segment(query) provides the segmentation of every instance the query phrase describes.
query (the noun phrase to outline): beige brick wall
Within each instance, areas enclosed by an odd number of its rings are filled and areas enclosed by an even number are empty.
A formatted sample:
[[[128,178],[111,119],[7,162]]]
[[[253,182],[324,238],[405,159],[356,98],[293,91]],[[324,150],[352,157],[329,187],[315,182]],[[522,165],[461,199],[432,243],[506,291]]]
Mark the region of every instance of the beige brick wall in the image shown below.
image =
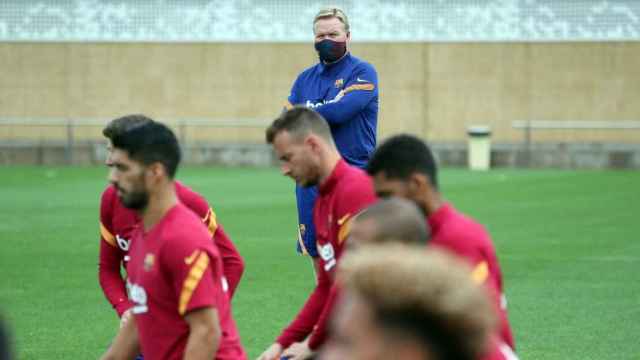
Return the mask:
[[[379,72],[381,104],[379,131],[381,137],[400,131],[422,134],[433,141],[464,141],[466,126],[473,124],[490,124],[494,130],[494,140],[504,142],[522,141],[522,133],[511,128],[513,120],[640,120],[640,43],[616,43],[461,43],[353,44],[353,53],[373,63]],[[271,119],[280,110],[296,74],[317,60],[310,44],[161,44],[1,43],[0,48],[0,117],[31,117],[109,118],[132,112],[142,112],[161,119],[188,118],[234,119],[239,118]],[[537,131],[534,141],[575,141],[640,142],[640,131],[563,131]],[[187,138],[235,141],[263,141],[260,129],[206,129],[187,129]],[[64,136],[65,130],[0,126],[0,139],[27,137],[43,138]],[[99,128],[87,128],[77,133],[81,137],[99,137]]]

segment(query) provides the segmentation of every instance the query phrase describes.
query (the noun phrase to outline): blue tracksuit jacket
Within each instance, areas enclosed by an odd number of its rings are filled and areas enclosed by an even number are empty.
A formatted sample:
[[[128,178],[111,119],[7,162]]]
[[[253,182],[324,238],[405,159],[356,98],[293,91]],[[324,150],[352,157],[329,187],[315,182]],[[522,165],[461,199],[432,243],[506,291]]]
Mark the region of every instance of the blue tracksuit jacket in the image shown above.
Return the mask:
[[[363,168],[366,164],[375,148],[378,110],[378,85],[377,74],[372,65],[348,53],[336,63],[328,65],[319,63],[303,71],[298,77],[292,87],[287,106],[302,105],[313,109],[321,114],[329,123],[335,143],[342,156],[348,163]],[[345,95],[336,101],[336,96],[341,92]]]
[[[326,65],[321,62],[303,71],[294,82],[286,107],[290,108],[295,105],[302,105],[319,112],[328,122],[336,145],[341,155],[350,164],[364,169],[375,147],[376,140],[378,105],[378,85],[377,74],[372,65],[348,53],[336,63]],[[298,247],[299,251],[312,256],[318,256],[315,240],[315,228],[312,214],[317,192],[317,187],[303,188],[296,185],[296,195],[300,227]]]

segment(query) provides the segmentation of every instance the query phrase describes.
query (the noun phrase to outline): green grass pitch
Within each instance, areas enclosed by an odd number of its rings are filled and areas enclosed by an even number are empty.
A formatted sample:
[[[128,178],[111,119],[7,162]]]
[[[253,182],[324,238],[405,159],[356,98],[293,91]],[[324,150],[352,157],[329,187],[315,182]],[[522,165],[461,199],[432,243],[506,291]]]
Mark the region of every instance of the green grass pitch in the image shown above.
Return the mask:
[[[475,173],[463,170],[444,170],[441,176],[443,192],[456,206],[484,223],[492,234],[503,269],[511,320],[522,359],[640,359],[640,274],[640,173],[627,171],[549,171],[499,170],[486,173]],[[116,316],[102,295],[97,280],[98,227],[98,201],[106,182],[106,169],[98,168],[1,167],[0,175],[0,311],[12,326],[20,359],[96,359],[108,345],[118,326]],[[181,169],[178,178],[207,197],[246,260],[246,271],[234,300],[234,311],[243,343],[252,359],[270,343],[302,304],[314,282],[309,260],[294,253],[296,226],[293,183],[272,169],[191,168]]]

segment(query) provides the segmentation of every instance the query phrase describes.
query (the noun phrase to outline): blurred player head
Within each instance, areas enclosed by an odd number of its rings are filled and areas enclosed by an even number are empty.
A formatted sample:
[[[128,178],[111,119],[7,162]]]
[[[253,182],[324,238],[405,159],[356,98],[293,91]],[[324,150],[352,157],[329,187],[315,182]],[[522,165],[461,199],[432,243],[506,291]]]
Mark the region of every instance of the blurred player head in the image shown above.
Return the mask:
[[[312,186],[317,184],[332,171],[332,162],[337,160],[340,156],[334,144],[329,126],[319,113],[304,107],[294,107],[293,109],[286,111],[270,125],[266,132],[267,143],[272,144],[277,156],[281,162],[281,170],[283,174],[290,177],[302,186]]]
[[[125,116],[112,120],[103,128],[102,133],[104,137],[108,140],[107,147],[107,155],[105,159],[105,164],[109,167],[111,164],[111,160],[110,158],[113,147],[112,142],[113,137],[131,129],[142,124],[152,121],[151,119],[143,115],[137,114]]]
[[[340,59],[346,54],[350,40],[349,22],[347,16],[340,8],[332,7],[328,7],[320,10],[316,15],[313,22],[314,40],[315,48],[318,53],[320,60],[326,63],[331,63]]]
[[[113,147],[111,158],[110,182],[117,188],[118,195],[124,206],[138,210],[146,209],[151,194],[171,183],[176,171],[181,157],[179,145],[174,134],[166,125],[154,121],[150,121],[115,135],[112,139]]]
[[[373,178],[376,191],[379,197],[397,196],[413,200],[425,214],[431,213],[440,203],[440,195],[438,191],[437,168],[433,154],[425,142],[412,135],[397,135],[388,139],[377,148],[367,166],[367,171]]]
[[[324,349],[322,359],[372,360],[377,359],[413,360],[478,359],[485,352],[495,321],[490,303],[484,290],[470,279],[466,265],[450,255],[436,250],[425,250],[423,246],[415,247],[397,244],[385,244],[367,247],[345,256],[341,265],[340,275],[345,291],[333,317],[330,339]]]
[[[411,201],[396,197],[392,197],[387,199],[383,199],[365,209],[354,218],[350,226],[350,232],[348,246],[354,248],[369,244],[378,244],[388,242],[397,242],[409,244],[422,245],[426,244],[429,237],[429,232],[423,215],[415,204]]]

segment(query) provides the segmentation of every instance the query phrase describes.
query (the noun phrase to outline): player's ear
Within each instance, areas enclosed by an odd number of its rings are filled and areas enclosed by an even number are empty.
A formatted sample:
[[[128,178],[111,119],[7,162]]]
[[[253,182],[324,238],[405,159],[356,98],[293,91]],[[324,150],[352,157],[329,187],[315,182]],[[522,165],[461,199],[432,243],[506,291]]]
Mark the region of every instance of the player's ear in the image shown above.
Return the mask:
[[[147,172],[151,175],[154,180],[160,179],[162,177],[166,175],[166,170],[163,164],[159,162],[155,162],[151,164],[147,167]]]
[[[413,172],[409,177],[409,184],[408,182],[409,190],[410,194],[416,194],[423,193],[427,190],[430,185],[429,179],[423,174],[417,172]]]
[[[309,134],[305,139],[304,142],[313,152],[317,152],[320,147],[320,145],[319,140],[317,136],[313,134]]]

